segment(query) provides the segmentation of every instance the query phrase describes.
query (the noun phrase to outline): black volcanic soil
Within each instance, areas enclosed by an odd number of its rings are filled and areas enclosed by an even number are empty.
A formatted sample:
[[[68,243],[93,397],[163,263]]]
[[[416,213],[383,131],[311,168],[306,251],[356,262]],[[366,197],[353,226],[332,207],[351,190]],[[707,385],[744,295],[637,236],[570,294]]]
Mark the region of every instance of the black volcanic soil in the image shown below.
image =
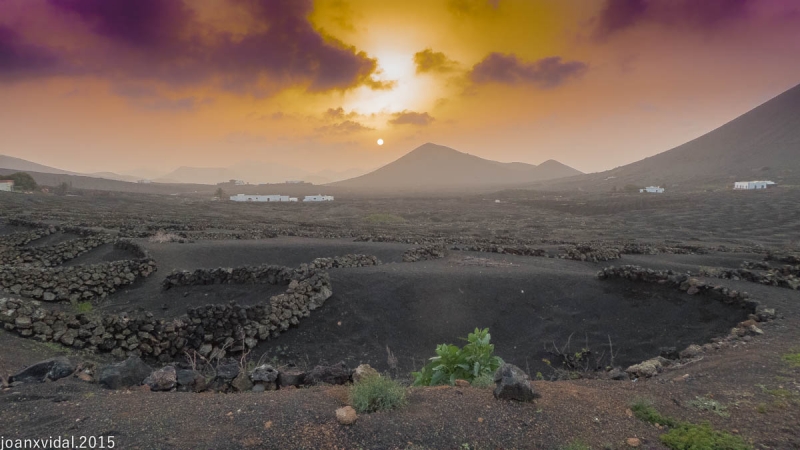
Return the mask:
[[[758,449],[800,449],[800,369],[781,359],[789,352],[800,352],[800,292],[739,281],[712,280],[752,294],[784,317],[761,326],[766,334],[702,356],[698,361],[668,369],[654,379],[618,382],[594,380],[533,383],[541,396],[530,405],[494,401],[489,390],[473,388],[409,388],[407,406],[397,411],[363,415],[350,428],[338,425],[333,411],[348,402],[346,387],[326,387],[263,393],[223,394],[152,393],[140,388],[129,391],[109,391],[73,378],[0,390],[0,436],[30,438],[64,435],[116,435],[118,448],[169,449],[307,448],[312,449],[559,449],[581,440],[593,449],[626,449],[625,438],[640,437],[645,449],[662,449],[657,437],[665,431],[631,418],[627,409],[634,400],[649,399],[662,413],[696,423],[708,420],[714,427],[740,436]],[[187,306],[227,300],[259,301],[273,294],[264,286],[206,286],[160,292],[160,282],[169,270],[268,263],[293,266],[316,257],[358,252],[377,255],[388,264],[377,267],[330,270],[335,295],[295,329],[259,347],[282,359],[313,365],[323,360],[368,361],[386,369],[385,345],[399,357],[400,368],[391,375],[407,381],[409,365],[418,367],[438,343],[457,341],[476,326],[490,326],[497,354],[535,373],[547,341],[563,344],[572,332],[574,347],[582,346],[585,332],[592,348],[602,349],[610,333],[621,366],[625,358],[653,357],[660,345],[681,346],[724,333],[743,313],[703,299],[643,284],[596,280],[593,275],[604,264],[456,252],[440,262],[399,263],[401,253],[412,245],[365,243],[336,240],[282,238],[257,241],[205,241],[194,244],[147,244],[160,267],[149,279],[113,295],[97,310],[151,309],[167,318],[184,312]],[[797,250],[798,192],[787,189],[749,197],[735,193],[698,193],[677,196],[678,201],[660,201],[628,195],[577,194],[543,202],[544,195],[525,191],[483,198],[347,200],[308,208],[247,207],[182,198],[3,196],[0,215],[24,214],[36,220],[71,221],[114,230],[114,224],[205,224],[237,231],[275,223],[294,229],[401,235],[533,239],[615,240],[619,238],[702,245],[767,245],[778,250]],[[0,330],[0,374],[5,375],[62,352],[82,361],[108,362],[110,355],[76,354],[56,344],[44,344]],[[759,260],[760,254],[713,253],[709,255],[626,256],[609,264],[637,263],[650,267],[693,271],[702,266],[736,267],[744,260]],[[696,408],[689,403],[699,397],[715,399],[727,407],[729,418]],[[124,256],[104,246],[72,262],[111,261]],[[404,218],[400,224],[365,225],[365,217],[390,211]],[[0,233],[11,230],[0,223]]]
[[[330,270],[334,293],[321,310],[277,338],[260,344],[255,352],[284,358],[296,364],[323,359],[331,363],[342,360],[351,365],[368,363],[381,370],[387,370],[387,345],[398,359],[398,373],[407,373],[418,368],[432,355],[437,344],[445,342],[458,345],[475,327],[490,328],[493,344],[504,349],[503,358],[533,373],[541,372],[548,377],[552,371],[541,359],[554,359],[553,344],[563,349],[572,333],[570,352],[577,352],[587,345],[596,355],[609,354],[609,336],[617,356],[614,363],[625,366],[658,355],[660,347],[675,346],[680,350],[692,343],[706,343],[711,337],[725,335],[733,325],[747,317],[747,311],[699,296],[693,297],[665,287],[616,281],[601,281],[594,278],[599,265],[557,259],[481,255],[487,263],[510,263],[514,266],[489,267],[459,264],[471,254],[456,252],[446,260],[393,264],[374,267]]]

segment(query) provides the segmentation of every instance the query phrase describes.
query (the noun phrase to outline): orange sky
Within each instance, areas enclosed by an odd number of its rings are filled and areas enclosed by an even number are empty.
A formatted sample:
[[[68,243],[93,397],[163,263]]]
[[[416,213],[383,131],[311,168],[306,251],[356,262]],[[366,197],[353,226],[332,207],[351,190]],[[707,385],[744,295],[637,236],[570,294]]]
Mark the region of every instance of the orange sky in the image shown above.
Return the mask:
[[[558,0],[196,0],[120,0],[104,4],[104,0],[3,0],[0,4],[0,152],[68,170],[129,172],[142,167],[165,173],[179,166],[224,167],[243,161],[276,162],[310,171],[376,168],[429,141],[498,161],[540,162],[553,158],[583,171],[602,171],[661,152],[710,130],[800,82],[800,5],[790,0]]]

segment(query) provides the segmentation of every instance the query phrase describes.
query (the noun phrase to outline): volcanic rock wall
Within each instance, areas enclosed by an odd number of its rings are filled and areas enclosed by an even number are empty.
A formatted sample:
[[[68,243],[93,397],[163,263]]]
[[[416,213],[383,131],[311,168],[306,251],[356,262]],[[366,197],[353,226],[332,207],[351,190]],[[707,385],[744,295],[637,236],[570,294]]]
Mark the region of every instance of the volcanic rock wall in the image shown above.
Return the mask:
[[[101,245],[114,242],[114,237],[108,234],[102,234],[98,233],[90,236],[71,240],[60,243],[56,245],[44,247],[7,247],[0,249],[0,265],[17,264],[23,264],[41,267],[54,267],[83,254]]]
[[[444,258],[447,254],[447,250],[445,246],[441,244],[433,244],[425,246],[409,249],[403,253],[402,258],[403,262],[414,262],[426,260],[431,260]]]
[[[115,243],[115,247],[133,252],[139,258],[135,260],[124,260],[92,265],[83,265],[67,267],[45,267],[34,264],[10,265],[0,265],[0,287],[16,295],[47,301],[93,301],[104,298],[121,286],[132,284],[139,278],[147,277],[156,270],[156,263],[143,248],[132,242],[122,240]],[[51,249],[58,246],[46,248]]]
[[[50,311],[37,301],[6,299],[0,299],[0,320],[5,330],[47,342],[55,342],[76,348],[112,353],[116,356],[134,355],[168,361],[192,349],[205,357],[221,358],[228,352],[235,352],[254,347],[258,342],[278,335],[322,305],[332,294],[328,273],[303,265],[297,269],[284,268],[278,272],[290,275],[286,292],[272,297],[267,302],[252,306],[240,306],[234,303],[209,305],[190,309],[187,314],[171,320],[155,318],[151,312],[136,316],[121,314],[100,314]]]

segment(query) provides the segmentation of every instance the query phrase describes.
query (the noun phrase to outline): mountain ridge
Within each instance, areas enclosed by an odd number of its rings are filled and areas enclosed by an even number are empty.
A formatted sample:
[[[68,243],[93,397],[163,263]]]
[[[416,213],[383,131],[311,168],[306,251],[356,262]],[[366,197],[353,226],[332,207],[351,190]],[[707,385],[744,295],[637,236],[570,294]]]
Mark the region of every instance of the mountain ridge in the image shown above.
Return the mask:
[[[444,146],[428,142],[416,148],[392,162],[369,173],[353,178],[329,184],[331,186],[350,188],[401,189],[452,188],[484,188],[492,186],[507,186],[529,182],[553,179],[580,174],[577,170],[553,160],[547,161],[540,166],[518,162],[506,163],[485,159]]]

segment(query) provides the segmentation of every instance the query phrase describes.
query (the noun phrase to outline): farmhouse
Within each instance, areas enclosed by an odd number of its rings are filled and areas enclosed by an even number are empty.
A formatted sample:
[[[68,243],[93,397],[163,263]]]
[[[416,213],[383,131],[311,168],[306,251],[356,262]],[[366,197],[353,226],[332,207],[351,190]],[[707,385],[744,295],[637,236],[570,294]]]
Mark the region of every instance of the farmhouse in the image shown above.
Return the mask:
[[[230,197],[230,201],[245,202],[297,202],[299,198],[280,195],[252,195],[239,194]]]
[[[333,196],[321,195],[310,195],[305,197],[303,201],[306,202],[318,202],[333,201],[334,197]]]
[[[238,186],[242,186],[248,184],[243,180],[230,179],[230,183],[235,185]]]
[[[664,193],[665,189],[660,187],[654,186],[650,186],[639,190],[641,194],[642,193]]]
[[[12,180],[0,180],[0,191],[3,191],[12,192],[14,188],[14,181]]]
[[[734,187],[735,190],[757,190],[766,189],[772,187],[776,185],[776,183],[772,181],[745,181],[741,182],[735,182]]]

